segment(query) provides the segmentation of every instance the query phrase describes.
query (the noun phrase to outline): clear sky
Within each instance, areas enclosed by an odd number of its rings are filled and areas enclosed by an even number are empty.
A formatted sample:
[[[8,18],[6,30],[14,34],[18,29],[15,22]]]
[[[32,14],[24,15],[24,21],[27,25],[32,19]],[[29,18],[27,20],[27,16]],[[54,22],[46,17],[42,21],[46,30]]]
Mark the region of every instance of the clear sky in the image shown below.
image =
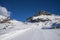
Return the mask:
[[[27,18],[31,16],[32,16],[37,13],[41,10],[44,10],[48,12],[54,13],[60,15],[60,0],[0,0],[0,6],[6,7],[10,12],[11,10],[11,18],[23,21],[27,20],[25,19]]]

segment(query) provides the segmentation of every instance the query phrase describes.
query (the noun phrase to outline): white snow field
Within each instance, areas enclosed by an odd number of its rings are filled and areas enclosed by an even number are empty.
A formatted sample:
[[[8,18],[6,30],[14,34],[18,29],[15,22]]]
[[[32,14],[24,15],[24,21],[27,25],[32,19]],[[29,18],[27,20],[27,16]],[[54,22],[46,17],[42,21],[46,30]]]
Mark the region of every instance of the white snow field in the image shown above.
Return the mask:
[[[0,36],[0,40],[60,40],[60,29],[41,29],[36,27],[34,28],[29,28],[21,30],[18,30],[7,33]]]
[[[47,22],[39,22],[39,23],[29,23],[29,22],[21,22],[21,21],[17,21],[17,20],[9,20],[7,21],[5,20],[7,22],[4,22],[4,19],[3,19],[4,17],[1,19],[0,20],[2,20],[3,22],[0,23],[0,40],[60,40],[60,29],[57,29],[55,28],[55,29],[49,29],[50,27],[52,27],[52,25],[53,23],[60,23],[60,20],[58,19],[58,21],[56,21],[54,19],[52,19],[53,21],[47,21]],[[48,28],[48,29],[42,29],[42,28]],[[59,17],[58,17],[59,18]]]

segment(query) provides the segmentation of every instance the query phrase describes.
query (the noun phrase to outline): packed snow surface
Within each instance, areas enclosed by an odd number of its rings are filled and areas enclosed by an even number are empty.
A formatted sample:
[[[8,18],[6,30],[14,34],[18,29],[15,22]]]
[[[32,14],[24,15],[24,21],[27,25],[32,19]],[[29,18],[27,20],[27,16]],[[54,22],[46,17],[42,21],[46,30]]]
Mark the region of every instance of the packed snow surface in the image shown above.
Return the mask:
[[[17,20],[9,20],[10,21],[4,22],[4,23],[0,23],[0,40],[60,40],[60,29],[56,29],[57,28],[49,29],[49,28],[52,28],[53,26],[56,26],[56,25],[54,25],[52,26],[52,24],[57,23],[57,24],[60,24],[60,21],[59,21],[60,19],[58,19],[58,21],[55,21],[55,20],[54,21],[38,22],[38,23],[21,22],[21,21],[17,21]],[[57,17],[59,18],[58,16]],[[53,17],[51,19],[52,19]],[[0,20],[2,20],[0,19]],[[4,18],[4,17],[3,17]],[[4,20],[4,19],[3,19]],[[59,25],[60,26],[60,25]],[[47,28],[47,29],[46,29]]]

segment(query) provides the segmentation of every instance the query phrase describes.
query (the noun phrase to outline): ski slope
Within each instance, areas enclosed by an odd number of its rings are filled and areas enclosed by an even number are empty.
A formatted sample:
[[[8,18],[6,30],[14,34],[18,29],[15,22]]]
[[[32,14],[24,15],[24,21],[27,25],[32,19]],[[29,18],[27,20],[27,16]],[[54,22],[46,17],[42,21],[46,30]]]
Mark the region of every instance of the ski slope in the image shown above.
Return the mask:
[[[47,22],[29,23],[29,22],[21,22],[21,21],[17,21],[17,20],[8,20],[7,21],[5,19],[7,19],[7,18],[5,18],[4,16],[0,18],[0,40],[60,40],[60,29],[54,29],[53,26],[56,26],[57,24],[59,24],[58,26],[60,26],[60,16],[58,17],[58,16],[56,16],[57,17],[57,20],[56,21],[55,20],[53,20],[54,19],[54,17],[52,18],[52,21],[46,21]],[[43,16],[43,18],[46,16]],[[39,18],[39,17],[36,17],[36,18]],[[52,28],[52,29],[49,29],[49,28]],[[51,16],[48,16],[51,17]],[[34,18],[35,19],[35,18]],[[54,25],[53,24],[54,24]],[[52,25],[53,25],[53,26]],[[47,29],[46,29],[47,28]]]
[[[33,26],[32,28],[28,28],[23,30],[19,30],[13,31],[9,33],[7,33],[3,35],[0,36],[0,40],[60,40],[60,30],[59,32],[60,29],[41,29],[38,27],[39,28],[35,27],[35,29]]]

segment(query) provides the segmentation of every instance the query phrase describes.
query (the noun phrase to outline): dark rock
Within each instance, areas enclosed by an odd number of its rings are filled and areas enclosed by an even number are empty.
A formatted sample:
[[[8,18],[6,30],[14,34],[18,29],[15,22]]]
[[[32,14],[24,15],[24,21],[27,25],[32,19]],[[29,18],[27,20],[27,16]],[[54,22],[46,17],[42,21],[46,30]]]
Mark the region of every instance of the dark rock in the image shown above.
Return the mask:
[[[25,21],[30,22],[40,22],[51,21],[51,20],[47,18],[46,20],[45,18],[45,20],[41,18],[36,18],[38,19],[33,20],[33,17],[36,17],[42,15],[48,15],[46,16],[53,15],[43,10],[42,9],[39,13],[31,17],[27,18],[27,20]]]

